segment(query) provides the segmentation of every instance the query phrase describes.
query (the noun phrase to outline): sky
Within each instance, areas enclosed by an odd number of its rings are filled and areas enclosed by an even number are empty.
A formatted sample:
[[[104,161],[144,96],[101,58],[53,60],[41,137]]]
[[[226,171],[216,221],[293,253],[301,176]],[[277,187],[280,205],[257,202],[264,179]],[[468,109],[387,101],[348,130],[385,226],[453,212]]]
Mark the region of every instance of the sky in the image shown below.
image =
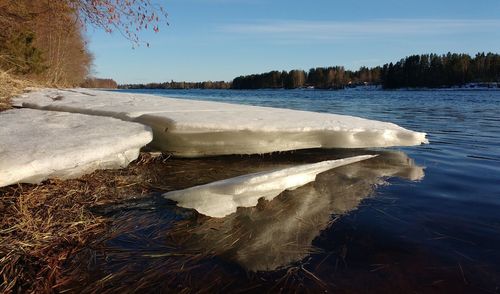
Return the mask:
[[[314,67],[342,65],[349,69],[356,69],[362,66],[374,66],[396,61],[411,54],[435,53],[442,54],[449,52],[464,53],[491,52],[500,53],[500,0],[377,0],[364,0],[348,1],[326,0],[297,1],[293,0],[157,0],[167,11],[169,25],[161,25],[159,34],[148,30],[140,34],[141,41],[150,43],[149,47],[142,45],[134,49],[131,42],[118,33],[109,34],[91,27],[87,29],[89,48],[95,56],[93,74],[98,77],[113,78],[119,83],[137,83],[179,81],[231,80],[237,76],[274,70],[308,69]]]

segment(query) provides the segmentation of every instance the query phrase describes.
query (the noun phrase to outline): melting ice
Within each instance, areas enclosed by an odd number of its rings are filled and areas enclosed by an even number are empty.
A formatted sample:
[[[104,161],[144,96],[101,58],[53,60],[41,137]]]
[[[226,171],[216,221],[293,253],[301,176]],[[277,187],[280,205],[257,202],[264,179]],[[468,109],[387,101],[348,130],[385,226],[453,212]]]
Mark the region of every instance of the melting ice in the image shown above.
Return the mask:
[[[223,217],[232,213],[236,212],[238,207],[251,207],[257,205],[259,199],[271,200],[285,190],[292,190],[304,185],[315,180],[317,175],[330,169],[375,157],[374,155],[362,155],[358,156],[335,160],[324,161],[311,164],[307,164],[264,172],[255,173],[241,176],[181,190],[165,193],[163,196],[168,199],[176,201],[179,206],[186,208],[192,208],[201,213],[213,217]]]
[[[15,105],[24,107],[113,117],[128,121],[133,121],[148,125],[153,129],[154,137],[150,147],[182,157],[196,157],[233,154],[255,154],[311,148],[358,148],[418,145],[427,142],[425,133],[411,131],[394,124],[351,116],[276,108],[232,104],[226,103],[168,98],[151,95],[110,92],[84,89],[78,90],[61,90],[48,89],[25,94],[13,100]]]

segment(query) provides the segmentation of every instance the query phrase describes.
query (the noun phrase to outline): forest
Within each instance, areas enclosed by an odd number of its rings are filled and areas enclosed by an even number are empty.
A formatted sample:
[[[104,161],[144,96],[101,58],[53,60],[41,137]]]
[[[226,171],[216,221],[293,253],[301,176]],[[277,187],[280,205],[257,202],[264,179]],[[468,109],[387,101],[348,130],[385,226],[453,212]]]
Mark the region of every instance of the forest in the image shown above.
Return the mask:
[[[345,87],[349,81],[352,85],[365,83],[374,84],[379,83],[381,68],[379,67],[370,69],[363,67],[355,72],[345,71],[343,67],[330,67],[328,68],[319,68],[311,69],[307,74],[304,70],[278,71],[272,71],[267,73],[236,77],[232,82],[219,81],[191,82],[177,82],[173,81],[161,83],[135,84],[130,84],[118,85],[122,89],[277,89],[281,88],[288,89],[300,88],[310,86],[323,89],[340,89]]]
[[[500,83],[500,55],[492,53],[479,53],[472,57],[467,54],[448,53],[443,55],[432,54],[414,55],[404,58],[397,62],[369,68],[364,66],[355,71],[347,70],[342,66],[312,68],[307,72],[303,70],[279,71],[272,71],[264,73],[236,77],[230,82],[175,82],[121,85],[120,88],[135,89],[190,89],[194,88],[205,89],[293,89],[308,87],[318,89],[341,89],[363,85],[378,85],[385,89],[410,88],[443,88],[455,86],[461,86],[471,83]]]
[[[456,86],[462,86],[469,83],[496,83],[500,82],[500,55],[492,53],[479,53],[472,57],[467,54],[455,54],[449,53],[445,55],[429,54],[409,56],[395,63],[385,64],[382,69],[380,84],[386,89],[405,88],[438,88]]]
[[[138,34],[144,30],[158,31],[160,24],[166,23],[167,14],[161,6],[156,5],[150,0],[52,0],[48,1],[20,0],[0,0],[0,109],[6,107],[6,99],[28,86],[51,87],[73,87],[78,86],[101,87],[116,87],[116,82],[109,79],[97,79],[92,76],[92,68],[93,56],[87,47],[89,42],[86,37],[86,28],[94,28],[103,30],[109,33],[116,32],[128,39],[132,46],[148,45],[144,41],[140,40]]]
[[[444,55],[430,54],[414,55],[404,58],[397,62],[371,68],[363,67],[356,71],[345,70],[343,66],[314,68],[306,72],[302,70],[282,71],[272,71],[267,73],[242,76],[235,78],[232,83],[232,88],[239,89],[286,88],[292,88],[313,87],[319,89],[341,89],[352,86],[361,85],[380,85],[385,89],[408,88],[441,88],[455,86],[462,86],[469,83],[500,83],[500,55],[492,53],[479,53],[472,57],[467,54],[448,53]]]
[[[343,66],[337,66],[333,67],[323,67],[313,68],[306,72],[304,70],[278,71],[272,71],[267,73],[236,77],[232,83],[232,89],[250,89],[273,88],[281,88],[290,89],[308,87],[313,87],[319,89],[342,89],[349,85],[372,84],[378,84],[380,80],[381,67],[370,68],[362,67],[357,71],[353,71],[345,70]]]
[[[86,88],[93,88],[110,89],[114,89],[118,88],[118,85],[116,81],[112,79],[108,78],[97,78],[89,77],[84,80],[80,86]]]
[[[127,84],[119,85],[119,89],[227,89],[231,88],[231,83],[223,81],[215,81],[193,82],[178,82],[172,81],[170,82],[159,83],[137,84]]]
[[[18,77],[34,80],[47,85],[73,86],[78,85],[88,76],[92,62],[92,55],[87,48],[87,42],[84,36],[80,23],[76,21],[76,16],[72,7],[64,1],[49,1],[15,0],[17,1],[0,0],[0,46],[0,69]]]

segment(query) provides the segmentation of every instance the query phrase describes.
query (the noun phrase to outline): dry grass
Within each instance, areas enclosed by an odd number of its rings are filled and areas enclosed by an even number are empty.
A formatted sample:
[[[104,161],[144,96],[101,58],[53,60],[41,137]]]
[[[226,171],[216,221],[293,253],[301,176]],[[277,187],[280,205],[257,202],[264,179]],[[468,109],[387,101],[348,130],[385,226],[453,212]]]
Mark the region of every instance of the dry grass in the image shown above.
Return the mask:
[[[24,79],[20,79],[13,76],[6,71],[0,70],[0,111],[2,111],[11,108],[10,98],[11,98],[23,92],[27,87],[34,87],[38,85],[30,80]]]
[[[153,156],[149,154],[142,154],[139,158],[126,169],[101,171],[73,180],[51,180],[39,185],[31,185],[25,184],[0,188],[0,267],[0,293],[25,292],[41,292],[50,293],[56,287],[61,275],[61,266],[66,259],[75,254],[94,238],[107,229],[107,220],[90,212],[91,207],[148,194],[157,189],[151,183],[150,165],[159,160],[164,160],[164,156]]]

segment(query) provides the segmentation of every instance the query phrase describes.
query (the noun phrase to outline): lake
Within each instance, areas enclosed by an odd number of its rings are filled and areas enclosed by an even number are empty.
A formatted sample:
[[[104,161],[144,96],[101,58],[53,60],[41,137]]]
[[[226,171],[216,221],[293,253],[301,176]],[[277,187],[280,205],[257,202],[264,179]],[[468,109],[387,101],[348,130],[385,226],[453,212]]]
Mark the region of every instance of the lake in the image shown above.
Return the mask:
[[[92,251],[89,263],[81,275],[81,281],[74,289],[89,291],[100,287],[103,291],[184,292],[267,292],[408,293],[413,292],[500,293],[500,91],[463,90],[385,91],[357,88],[337,91],[301,90],[120,90],[128,92],[146,93],[179,98],[216,101],[344,114],[391,122],[415,131],[427,132],[430,144],[411,147],[365,150],[307,150],[250,156],[229,156],[200,159],[168,159],[160,167],[171,184],[165,190],[174,190],[276,167],[363,154],[380,154],[375,159],[332,170],[318,176],[317,181],[292,191],[286,191],[270,202],[262,201],[256,207],[240,209],[236,213],[221,219],[213,219],[176,206],[156,195],[123,206],[106,208],[106,213],[112,221],[113,232],[105,237],[99,250]]]

